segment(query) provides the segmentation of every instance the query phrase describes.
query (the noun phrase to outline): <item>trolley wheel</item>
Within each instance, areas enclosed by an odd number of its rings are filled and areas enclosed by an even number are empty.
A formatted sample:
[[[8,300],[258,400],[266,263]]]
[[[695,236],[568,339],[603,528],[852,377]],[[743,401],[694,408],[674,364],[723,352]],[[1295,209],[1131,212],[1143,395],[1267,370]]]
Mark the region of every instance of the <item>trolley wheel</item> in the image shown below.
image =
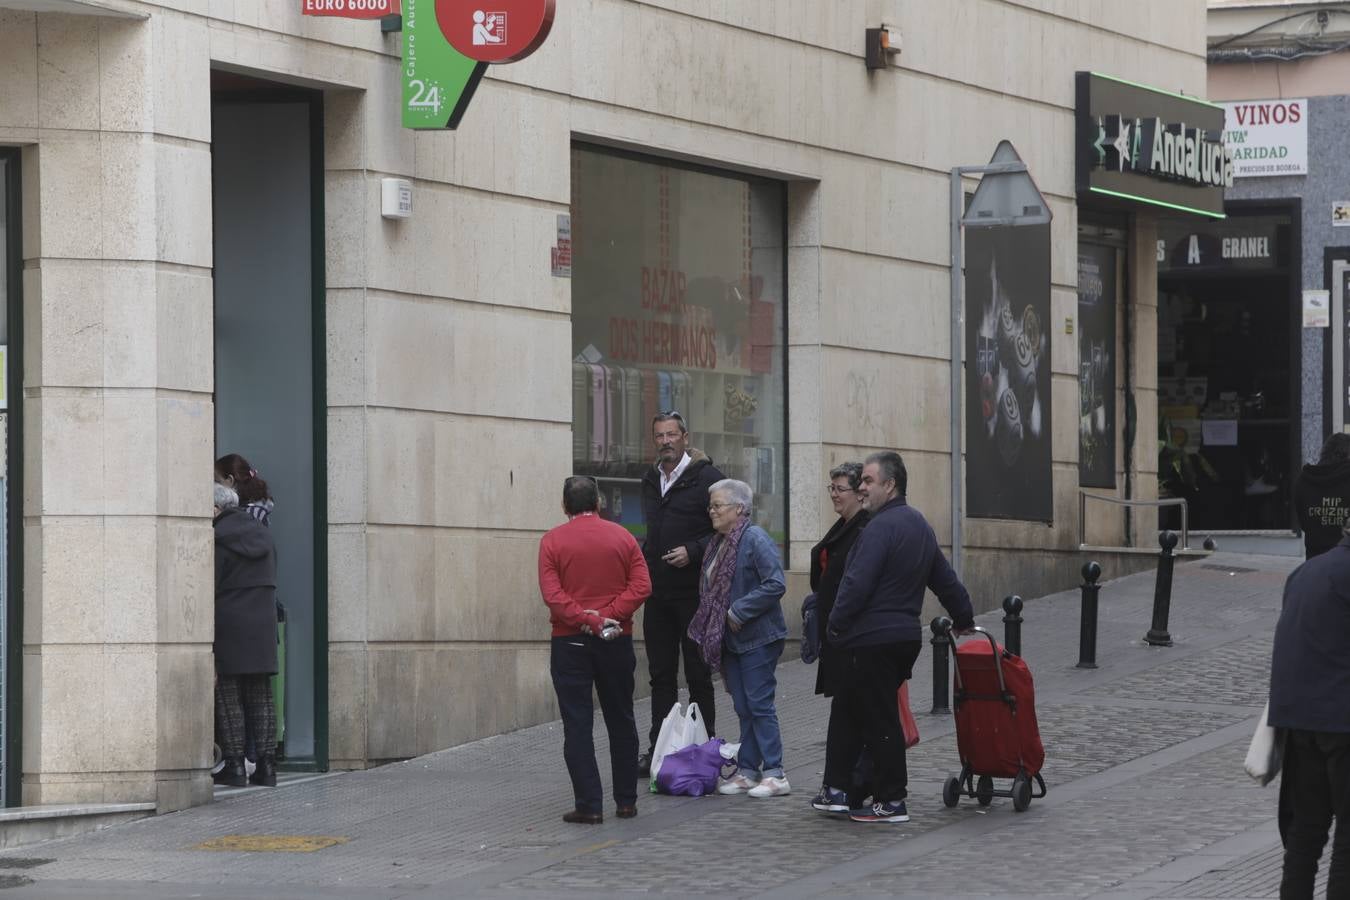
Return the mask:
[[[957,806],[960,796],[961,781],[955,776],[949,778],[944,782],[943,793],[943,801],[946,807],[951,808]]]
[[[980,806],[990,806],[994,795],[993,779],[989,776],[981,775],[978,780],[976,790],[976,797]]]
[[[1031,781],[1025,774],[1019,774],[1015,779],[1011,790],[1014,810],[1018,812],[1024,812],[1029,806],[1032,798]]]

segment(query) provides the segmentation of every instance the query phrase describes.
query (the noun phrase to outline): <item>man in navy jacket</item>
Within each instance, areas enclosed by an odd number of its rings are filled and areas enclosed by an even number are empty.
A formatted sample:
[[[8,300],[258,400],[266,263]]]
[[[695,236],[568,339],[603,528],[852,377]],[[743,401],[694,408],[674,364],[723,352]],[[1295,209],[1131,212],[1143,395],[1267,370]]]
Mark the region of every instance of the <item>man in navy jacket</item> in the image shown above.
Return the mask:
[[[827,739],[825,782],[812,804],[815,809],[833,813],[847,811],[851,820],[863,822],[906,822],[908,818],[904,800],[907,795],[905,744],[898,711],[897,692],[910,673],[922,646],[921,614],[925,588],[931,589],[952,617],[958,632],[974,627],[971,599],[939,548],[935,534],[921,513],[906,504],[907,473],[899,453],[889,451],[871,454],[865,461],[859,493],[872,518],[847,556],[845,571],[827,627],[830,640],[840,651],[842,689],[833,696]],[[851,783],[853,769],[864,747],[871,753],[874,769],[873,805],[849,811],[845,789]]]
[[[1327,889],[1327,897],[1350,897],[1350,653],[1350,537],[1343,537],[1338,545],[1304,563],[1290,575],[1285,586],[1282,612],[1276,628],[1272,664],[1268,724],[1287,731],[1280,795],[1281,822],[1285,848],[1281,897],[1312,897],[1317,866],[1334,818],[1336,823]]]

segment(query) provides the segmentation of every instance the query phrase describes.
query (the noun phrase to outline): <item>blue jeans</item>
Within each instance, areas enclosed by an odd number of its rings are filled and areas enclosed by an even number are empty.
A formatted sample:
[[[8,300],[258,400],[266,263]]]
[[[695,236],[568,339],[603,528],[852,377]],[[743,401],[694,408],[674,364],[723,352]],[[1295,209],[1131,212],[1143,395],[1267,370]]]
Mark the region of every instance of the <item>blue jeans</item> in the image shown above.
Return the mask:
[[[632,637],[624,636],[608,641],[598,637],[579,635],[552,637],[551,654],[551,674],[558,700],[564,730],[564,756],[573,786],[576,810],[596,814],[602,812],[603,790],[594,751],[592,690],[597,695],[609,737],[614,800],[619,807],[636,805],[638,743],[633,706],[635,659]]]
[[[765,776],[783,777],[782,756],[782,743],[775,703],[776,679],[776,665],[784,649],[785,640],[778,641],[741,653],[723,652],[723,676],[740,723],[740,749],[737,760],[739,773],[750,778],[761,773]]]

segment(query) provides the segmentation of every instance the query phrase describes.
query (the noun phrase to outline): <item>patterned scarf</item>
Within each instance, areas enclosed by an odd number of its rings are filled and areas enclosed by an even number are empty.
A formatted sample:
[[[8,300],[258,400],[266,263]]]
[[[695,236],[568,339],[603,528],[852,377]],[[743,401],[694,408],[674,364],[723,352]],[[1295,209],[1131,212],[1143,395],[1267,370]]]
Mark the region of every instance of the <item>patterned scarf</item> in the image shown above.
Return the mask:
[[[688,628],[688,635],[699,644],[701,657],[713,672],[721,672],[721,650],[727,622],[727,613],[732,601],[731,584],[735,570],[739,543],[749,523],[748,517],[743,517],[728,535],[716,534],[706,552],[717,556],[711,576],[702,579],[699,606]]]

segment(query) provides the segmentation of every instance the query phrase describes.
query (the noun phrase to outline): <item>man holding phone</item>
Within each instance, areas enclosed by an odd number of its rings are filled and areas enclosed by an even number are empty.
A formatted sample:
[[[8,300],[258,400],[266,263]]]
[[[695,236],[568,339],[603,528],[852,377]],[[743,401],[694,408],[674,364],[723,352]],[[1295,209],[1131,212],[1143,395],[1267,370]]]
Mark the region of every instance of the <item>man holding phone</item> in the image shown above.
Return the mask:
[[[711,674],[701,658],[698,645],[686,632],[699,604],[699,572],[704,550],[714,532],[708,512],[710,486],[725,477],[705,454],[689,447],[688,425],[678,411],[670,410],[658,413],[652,421],[652,434],[657,453],[657,463],[643,476],[641,489],[646,535],[642,548],[651,574],[652,592],[644,616],[644,638],[648,659],[651,689],[652,719],[647,751],[638,760],[638,777],[649,777],[652,751],[662,721],[678,699],[678,675],[681,655],[691,701],[698,703],[709,734],[715,733],[715,705]]]
[[[601,824],[603,789],[594,755],[592,689],[599,698],[609,737],[616,814],[620,819],[636,816],[636,758],[638,743],[633,706],[635,659],[632,637],[632,616],[652,590],[647,565],[634,537],[625,528],[598,517],[599,495],[595,478],[574,475],[564,481],[563,510],[569,521],[549,531],[540,541],[538,565],[540,590],[551,614],[552,636],[550,667],[564,728],[564,755],[574,789],[575,806],[562,817],[568,823]]]

